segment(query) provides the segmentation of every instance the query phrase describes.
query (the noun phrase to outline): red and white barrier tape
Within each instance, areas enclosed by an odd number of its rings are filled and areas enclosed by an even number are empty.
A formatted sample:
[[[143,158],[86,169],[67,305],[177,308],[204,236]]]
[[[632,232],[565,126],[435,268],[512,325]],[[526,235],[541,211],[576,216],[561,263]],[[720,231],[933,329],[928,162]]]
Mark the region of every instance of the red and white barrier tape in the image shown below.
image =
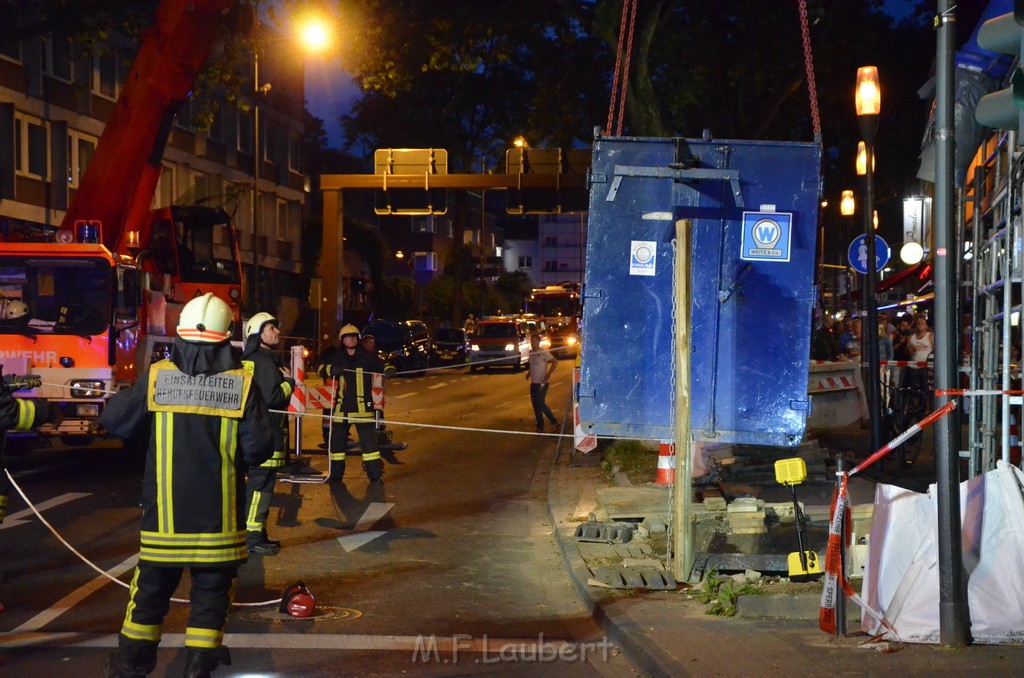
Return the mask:
[[[1000,395],[1015,396],[1024,395],[1024,390],[972,389],[935,389],[935,396],[946,396],[969,397]]]
[[[849,472],[849,477],[854,475],[870,466],[919,432],[927,428],[954,410],[957,406],[957,401],[951,400],[899,435],[863,461]]]
[[[848,474],[843,473],[839,480],[838,489],[833,500],[828,542],[826,550],[823,589],[819,612],[819,628],[823,631],[835,635],[837,631],[836,606],[840,591],[880,623],[888,628],[889,624],[857,594],[846,578],[842,566],[842,528],[846,518]]]

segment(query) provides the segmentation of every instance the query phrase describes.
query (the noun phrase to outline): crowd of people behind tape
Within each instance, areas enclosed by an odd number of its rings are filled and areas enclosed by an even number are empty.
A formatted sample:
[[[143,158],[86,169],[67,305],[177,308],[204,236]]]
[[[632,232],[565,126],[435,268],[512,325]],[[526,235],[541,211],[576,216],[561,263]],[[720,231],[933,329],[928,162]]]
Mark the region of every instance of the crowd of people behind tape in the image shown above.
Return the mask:
[[[912,363],[923,363],[929,361],[934,350],[934,335],[929,326],[927,316],[923,313],[901,313],[891,318],[888,313],[880,312],[878,316],[877,337],[880,361],[908,361]],[[863,318],[850,316],[837,320],[827,313],[811,335],[811,359],[819,361],[841,361],[864,362]]]

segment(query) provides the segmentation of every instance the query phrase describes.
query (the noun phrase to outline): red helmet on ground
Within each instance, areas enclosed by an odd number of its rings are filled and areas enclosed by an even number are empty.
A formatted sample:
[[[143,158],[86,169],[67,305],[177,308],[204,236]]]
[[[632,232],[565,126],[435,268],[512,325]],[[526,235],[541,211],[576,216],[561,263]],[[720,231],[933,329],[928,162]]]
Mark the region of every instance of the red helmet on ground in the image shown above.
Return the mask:
[[[279,612],[288,614],[294,617],[304,618],[313,616],[315,609],[315,599],[303,582],[299,581],[284,590],[279,608]]]

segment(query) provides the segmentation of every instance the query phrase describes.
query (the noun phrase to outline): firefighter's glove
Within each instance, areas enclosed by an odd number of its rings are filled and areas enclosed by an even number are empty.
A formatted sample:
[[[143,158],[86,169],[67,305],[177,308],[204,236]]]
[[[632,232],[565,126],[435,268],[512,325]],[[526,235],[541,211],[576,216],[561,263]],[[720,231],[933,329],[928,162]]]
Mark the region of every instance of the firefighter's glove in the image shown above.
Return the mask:
[[[334,364],[329,367],[329,373],[332,378],[338,378],[343,376],[344,371],[342,366]]]

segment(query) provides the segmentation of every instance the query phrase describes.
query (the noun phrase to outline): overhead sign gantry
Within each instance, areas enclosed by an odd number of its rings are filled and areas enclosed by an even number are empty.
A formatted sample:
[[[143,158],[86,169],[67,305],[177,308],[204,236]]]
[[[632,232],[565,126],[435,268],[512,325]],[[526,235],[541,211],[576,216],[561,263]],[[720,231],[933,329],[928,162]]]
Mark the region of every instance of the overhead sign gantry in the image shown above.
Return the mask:
[[[588,179],[591,149],[541,149],[517,148],[506,151],[506,174],[447,174],[447,153],[442,149],[378,149],[375,154],[375,174],[330,174],[321,176],[321,189],[323,196],[323,242],[319,268],[320,285],[318,338],[323,346],[330,343],[344,310],[344,292],[341,285],[344,226],[343,211],[343,190],[376,190],[375,211],[379,214],[417,215],[444,214],[447,208],[446,190],[507,190],[509,199],[507,211],[511,214],[532,214],[586,211],[588,203]]]

